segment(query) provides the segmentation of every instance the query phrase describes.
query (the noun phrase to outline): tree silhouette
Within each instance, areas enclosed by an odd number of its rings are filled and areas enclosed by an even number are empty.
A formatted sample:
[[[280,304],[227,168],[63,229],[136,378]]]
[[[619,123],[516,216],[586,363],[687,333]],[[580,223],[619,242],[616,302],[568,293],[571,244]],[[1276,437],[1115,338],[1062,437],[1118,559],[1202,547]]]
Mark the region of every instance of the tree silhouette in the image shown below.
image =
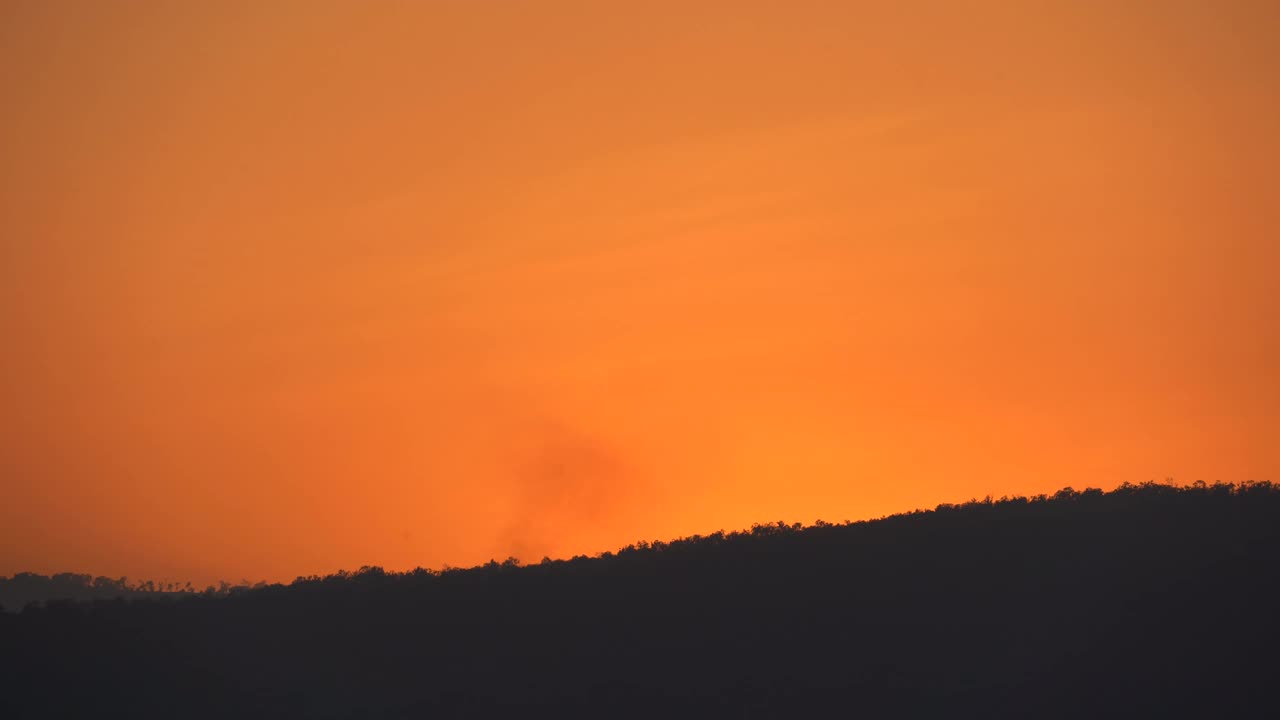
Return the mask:
[[[1278,675],[1276,610],[1280,601],[1280,488],[1267,483],[1173,487],[1148,483],[1109,491],[1064,489],[1048,497],[985,499],[859,523],[762,524],[743,531],[633,544],[612,553],[523,566],[511,559],[474,568],[390,572],[374,567],[253,589],[226,586],[215,592],[47,602],[0,616],[0,716],[7,718],[118,716],[370,718],[443,717],[995,717],[1280,717],[1273,682]]]

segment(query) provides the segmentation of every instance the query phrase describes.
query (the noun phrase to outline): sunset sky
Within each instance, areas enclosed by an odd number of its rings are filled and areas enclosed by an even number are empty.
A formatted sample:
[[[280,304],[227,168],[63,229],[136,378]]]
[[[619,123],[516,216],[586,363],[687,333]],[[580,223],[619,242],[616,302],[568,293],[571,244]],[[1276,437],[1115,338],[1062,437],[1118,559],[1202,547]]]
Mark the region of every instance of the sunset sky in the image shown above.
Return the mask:
[[[1157,480],[1280,480],[1280,6],[1275,0],[835,1],[681,0],[677,2],[91,2],[18,0],[0,4],[0,574],[67,571],[170,580],[279,580],[371,564],[399,569],[597,553],[635,541],[749,527],[753,522],[859,519],[977,497]]]

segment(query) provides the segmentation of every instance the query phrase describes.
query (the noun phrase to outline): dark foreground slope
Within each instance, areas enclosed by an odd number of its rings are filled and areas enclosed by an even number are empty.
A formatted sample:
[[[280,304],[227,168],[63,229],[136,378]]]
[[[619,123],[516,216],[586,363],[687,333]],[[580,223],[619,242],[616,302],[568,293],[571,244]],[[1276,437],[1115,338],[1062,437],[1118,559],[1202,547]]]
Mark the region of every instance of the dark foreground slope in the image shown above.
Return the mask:
[[[941,508],[867,523],[800,529],[777,525],[626,550],[603,558],[393,576],[374,570],[219,597],[55,605],[0,616],[2,717],[672,717],[1046,717],[1280,717],[1277,613],[1280,608],[1280,487],[1264,485],[1184,488],[1145,486]]]

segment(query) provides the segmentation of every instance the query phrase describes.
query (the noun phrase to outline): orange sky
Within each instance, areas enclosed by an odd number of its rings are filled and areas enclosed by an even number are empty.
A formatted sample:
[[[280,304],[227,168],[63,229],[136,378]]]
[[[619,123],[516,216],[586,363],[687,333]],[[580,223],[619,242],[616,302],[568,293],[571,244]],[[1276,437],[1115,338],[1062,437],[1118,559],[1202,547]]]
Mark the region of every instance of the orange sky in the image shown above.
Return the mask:
[[[370,564],[401,568],[597,552],[631,542],[781,520],[853,519],[984,496],[1159,479],[1280,480],[1280,3],[1233,1],[913,2],[694,0],[675,2],[18,2],[0,8],[0,574],[69,570],[138,578],[278,580]]]

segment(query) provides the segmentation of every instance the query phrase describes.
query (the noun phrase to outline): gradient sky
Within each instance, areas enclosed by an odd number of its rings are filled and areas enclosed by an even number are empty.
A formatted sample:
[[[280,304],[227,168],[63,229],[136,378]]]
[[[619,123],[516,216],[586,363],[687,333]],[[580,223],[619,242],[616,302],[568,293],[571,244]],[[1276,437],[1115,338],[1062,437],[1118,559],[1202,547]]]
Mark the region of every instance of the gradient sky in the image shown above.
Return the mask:
[[[991,2],[681,0],[677,2],[8,2],[0,9],[0,573],[74,571],[138,578],[279,580],[377,563],[394,569],[597,552],[635,541],[749,526],[752,522],[856,519],[983,496],[1162,479],[1280,480],[1280,9],[1274,0]]]

